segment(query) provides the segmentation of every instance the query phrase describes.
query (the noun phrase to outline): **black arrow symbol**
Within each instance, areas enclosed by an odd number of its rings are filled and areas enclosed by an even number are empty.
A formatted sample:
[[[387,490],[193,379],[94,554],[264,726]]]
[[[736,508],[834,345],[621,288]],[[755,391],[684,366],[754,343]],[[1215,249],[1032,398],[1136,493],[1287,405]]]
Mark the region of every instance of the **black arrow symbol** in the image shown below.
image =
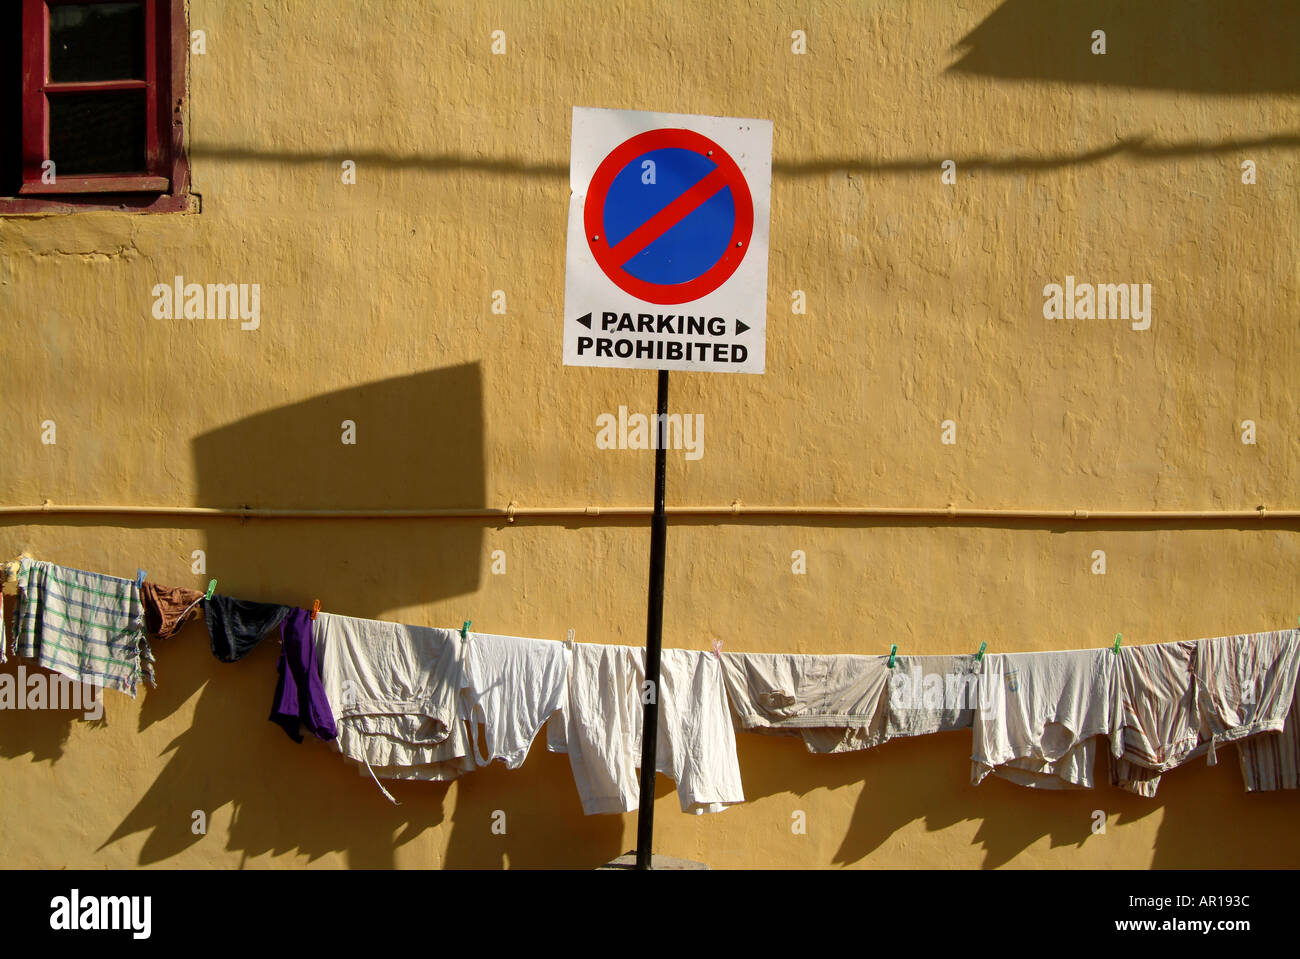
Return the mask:
[[[749,330],[751,327],[738,319],[736,322],[736,334],[739,335]]]
[[[576,319],[576,322],[591,330],[592,315],[590,312]]]

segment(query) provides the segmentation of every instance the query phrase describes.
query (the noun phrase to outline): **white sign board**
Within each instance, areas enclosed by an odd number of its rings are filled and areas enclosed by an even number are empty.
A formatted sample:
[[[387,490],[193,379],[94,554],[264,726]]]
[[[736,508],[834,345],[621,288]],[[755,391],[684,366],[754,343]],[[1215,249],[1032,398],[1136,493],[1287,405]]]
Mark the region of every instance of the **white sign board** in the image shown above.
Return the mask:
[[[564,365],[741,373],[764,373],[772,127],[770,121],[574,107],[570,169],[571,193],[567,240],[563,361]]]

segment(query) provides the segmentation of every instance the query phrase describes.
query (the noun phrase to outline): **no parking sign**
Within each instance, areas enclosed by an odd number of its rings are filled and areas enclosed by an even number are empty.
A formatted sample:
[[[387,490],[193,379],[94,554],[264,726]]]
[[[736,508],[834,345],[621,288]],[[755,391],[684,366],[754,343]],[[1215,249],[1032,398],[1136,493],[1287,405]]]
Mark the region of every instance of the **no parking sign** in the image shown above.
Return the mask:
[[[582,108],[574,108],[571,151],[571,200],[568,226],[563,363],[569,365],[724,372],[763,373],[765,366],[765,330],[772,124],[768,121]]]

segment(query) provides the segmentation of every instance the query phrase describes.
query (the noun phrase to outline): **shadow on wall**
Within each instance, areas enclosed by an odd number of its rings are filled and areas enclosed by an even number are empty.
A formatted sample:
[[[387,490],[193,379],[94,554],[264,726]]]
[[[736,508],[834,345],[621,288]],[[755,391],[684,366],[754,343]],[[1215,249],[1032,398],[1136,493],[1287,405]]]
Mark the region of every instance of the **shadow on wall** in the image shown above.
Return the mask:
[[[982,848],[984,868],[1004,866],[1033,847],[1088,849],[1104,862],[1122,862],[1139,869],[1145,856],[1153,868],[1294,868],[1300,861],[1300,833],[1294,827],[1296,795],[1291,792],[1245,794],[1235,747],[1223,748],[1215,768],[1199,758],[1164,775],[1155,799],[1137,797],[1109,785],[1105,737],[1100,740],[1092,790],[1034,790],[991,776],[976,787],[970,782],[970,732],[955,732],[893,741],[863,752],[821,756],[808,753],[800,739],[739,734],[738,746],[746,798],[750,803],[765,797],[791,796],[790,809],[807,808],[795,799],[812,791],[863,784],[851,817],[830,827],[843,837],[831,861],[848,866],[866,859],[899,832],[918,822],[927,833],[954,828],[954,843],[964,830],[970,832],[970,844]],[[1154,814],[1162,817],[1151,849],[1135,851],[1117,828]],[[948,862],[892,860],[882,866],[960,866],[966,864],[966,852],[954,845]],[[1252,828],[1245,830],[1224,829],[1224,824],[1239,821],[1247,809]],[[787,812],[777,817],[788,835],[791,819]],[[1107,833],[1094,833],[1094,826],[1104,818]],[[904,839],[903,851],[916,842]]]
[[[83,720],[83,710],[45,708],[40,710],[5,709],[0,724],[0,758],[12,759],[31,754],[31,763],[50,762],[52,766],[61,758],[72,731],[72,723]],[[17,597],[0,595],[0,617],[4,621],[7,662],[0,666],[0,675],[14,677],[3,681],[19,696],[25,696],[26,689],[18,684],[21,676],[28,682],[36,675],[52,677],[56,674],[37,665],[34,659],[21,659],[8,655],[8,643],[13,641],[12,629],[17,605]],[[103,724],[103,718],[97,722],[85,720],[95,725]],[[110,699],[106,694],[100,701]]]
[[[795,161],[773,160],[773,175],[794,179],[823,176],[831,173],[910,175],[932,176],[942,160],[953,159],[961,170],[1006,175],[1087,166],[1117,157],[1136,162],[1162,162],[1185,156],[1234,154],[1246,149],[1294,149],[1300,146],[1300,131],[1289,131],[1231,139],[1213,140],[1150,141],[1146,134],[1134,134],[1105,145],[1082,150],[1033,154],[872,157],[831,156]],[[196,144],[191,151],[191,156],[233,162],[289,164],[314,164],[325,162],[336,164],[348,158],[392,169],[408,169],[430,174],[487,171],[502,175],[567,178],[569,169],[564,164],[525,164],[509,159],[486,159],[466,155],[434,154],[382,155],[363,151],[303,151],[265,150],[254,147],[221,148]]]
[[[1006,79],[1051,81],[1228,95],[1300,93],[1300,4],[1289,0],[1100,0],[1007,0],[957,45],[965,51],[949,71]],[[1095,30],[1105,31],[1106,54],[1091,53]]]
[[[959,59],[946,70],[950,73],[1010,80],[1030,80],[1225,95],[1300,94],[1300,2],[1282,0],[1007,0],[956,45]],[[1232,139],[1148,142],[1148,136],[1136,131],[1092,147],[1049,154],[959,155],[894,157],[832,156],[792,160],[773,159],[774,176],[800,178],[836,173],[931,175],[941,161],[952,158],[961,170],[1007,174],[1082,166],[1121,156],[1138,162],[1159,162],[1182,156],[1235,153],[1245,149],[1300,148],[1300,132],[1290,130]],[[431,174],[485,172],[493,175],[567,179],[568,162],[446,153],[395,153],[356,146],[332,149],[272,150],[253,144],[206,143],[197,139],[190,148],[194,158],[240,163],[317,165],[351,159],[383,169],[409,169]],[[1106,54],[1092,54],[1094,30],[1106,32]]]
[[[337,850],[355,867],[392,867],[396,849],[443,821],[447,784],[399,783],[391,788],[403,804],[395,807],[331,749],[312,740],[297,746],[267,719],[276,678],[277,643],[267,641],[235,665],[218,662],[209,651],[205,627],[196,623],[156,650],[160,686],[147,692],[139,714],[142,731],[174,713],[198,691],[191,724],[163,750],[167,765],[101,849],[137,832],[146,832],[140,864],[159,863],[211,839],[193,832],[195,810],[212,817],[228,804],[234,809],[225,848],[250,856],[298,852],[312,860]],[[201,502],[205,506],[310,509],[472,508],[484,506],[485,478],[481,375],[476,363],[355,386],[253,416],[197,437],[193,444]],[[369,618],[393,618],[395,611],[477,591],[484,529],[480,521],[353,519],[212,520],[205,523],[208,575],[218,578],[220,592],[240,598],[308,606],[319,597],[325,610]],[[509,782],[524,795],[546,794],[564,780],[533,765],[528,773]],[[489,808],[478,856],[500,859],[503,842],[493,851]],[[355,422],[356,445],[342,444],[344,419]],[[576,795],[555,798],[575,805]]]
[[[469,508],[485,506],[485,450],[481,373],[477,363],[403,376],[339,390],[252,416],[197,437],[193,443],[199,500],[204,507],[321,510]],[[399,519],[341,519],[229,520],[209,526],[206,545],[208,574],[219,579],[218,592],[247,598],[309,605],[320,597],[324,609],[373,619],[397,607],[423,604],[477,591],[480,571],[481,523]],[[344,422],[354,424],[354,444],[344,444]]]

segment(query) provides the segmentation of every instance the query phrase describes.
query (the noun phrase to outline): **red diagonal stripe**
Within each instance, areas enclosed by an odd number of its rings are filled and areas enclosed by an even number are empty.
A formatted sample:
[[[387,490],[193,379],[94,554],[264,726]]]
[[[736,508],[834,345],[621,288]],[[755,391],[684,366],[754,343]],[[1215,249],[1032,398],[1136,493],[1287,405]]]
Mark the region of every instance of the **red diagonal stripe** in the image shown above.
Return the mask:
[[[626,237],[612,249],[612,254],[618,264],[623,265],[727,185],[725,174],[720,168],[715,169],[683,193]]]

